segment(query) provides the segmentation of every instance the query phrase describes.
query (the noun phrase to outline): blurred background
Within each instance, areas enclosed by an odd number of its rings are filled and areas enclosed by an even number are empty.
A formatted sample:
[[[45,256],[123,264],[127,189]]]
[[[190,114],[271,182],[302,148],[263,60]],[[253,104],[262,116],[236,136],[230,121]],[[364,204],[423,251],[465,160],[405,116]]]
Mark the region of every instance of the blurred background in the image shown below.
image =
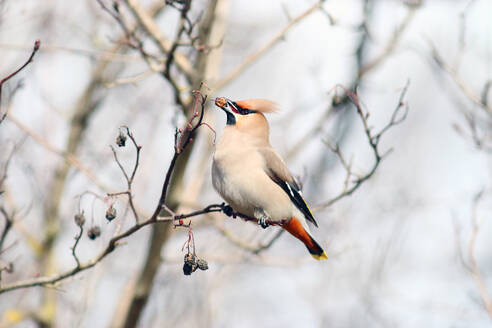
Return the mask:
[[[182,1],[147,0],[25,1],[0,0],[0,77],[7,77],[28,59],[36,38],[42,43],[32,62],[2,86],[0,136],[0,327],[489,327],[492,319],[491,177],[492,151],[492,2],[487,0],[273,1],[202,0]],[[59,275],[95,260],[113,237],[136,224],[126,195],[110,197],[106,194],[129,190],[109,145],[113,145],[120,162],[131,173],[137,152],[129,139],[125,148],[115,146],[115,139],[126,125],[142,148],[131,192],[141,222],[150,217],[157,205],[168,166],[174,152],[174,132],[192,116],[192,90],[201,88],[203,94],[233,99],[266,98],[279,102],[281,111],[270,115],[271,141],[303,185],[306,200],[312,205],[320,227],[312,232],[328,252],[328,261],[315,262],[297,240],[273,227],[263,230],[254,224],[212,213],[191,218],[197,255],[207,261],[210,269],[183,276],[183,247],[190,231],[169,222],[149,225],[128,236],[121,245],[90,268],[52,284],[1,291],[12,284]],[[222,201],[211,185],[210,172],[215,133],[204,125],[177,163],[166,204],[177,213],[186,213]],[[220,136],[226,117],[209,102],[204,119]],[[83,211],[86,221],[73,257],[74,238],[81,232],[73,217]],[[357,93],[362,117],[344,89]],[[111,205],[117,210],[116,219],[108,223],[104,215]],[[86,232],[99,226],[101,235],[91,241]],[[394,114],[400,124],[389,124]],[[384,131],[379,140],[369,139]]]

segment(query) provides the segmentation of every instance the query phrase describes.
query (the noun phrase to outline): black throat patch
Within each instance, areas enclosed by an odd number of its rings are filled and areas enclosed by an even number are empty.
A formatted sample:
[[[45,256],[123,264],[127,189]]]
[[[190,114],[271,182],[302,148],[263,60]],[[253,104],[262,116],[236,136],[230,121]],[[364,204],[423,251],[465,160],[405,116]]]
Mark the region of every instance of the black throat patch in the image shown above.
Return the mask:
[[[227,120],[226,124],[229,125],[234,125],[236,124],[236,120],[234,115],[228,111],[227,110],[223,110],[225,111],[227,116]]]

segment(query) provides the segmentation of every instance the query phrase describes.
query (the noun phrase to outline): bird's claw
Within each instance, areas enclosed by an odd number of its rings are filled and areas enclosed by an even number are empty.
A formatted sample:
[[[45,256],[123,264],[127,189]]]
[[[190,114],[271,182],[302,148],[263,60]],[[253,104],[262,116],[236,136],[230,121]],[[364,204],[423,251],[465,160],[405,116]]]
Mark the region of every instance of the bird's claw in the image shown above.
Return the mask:
[[[264,229],[266,229],[269,225],[269,223],[268,223],[266,218],[265,217],[261,217],[259,218],[258,219],[258,225],[259,225]]]
[[[223,213],[229,217],[233,216],[234,211],[232,207],[229,205],[225,205],[223,208]]]

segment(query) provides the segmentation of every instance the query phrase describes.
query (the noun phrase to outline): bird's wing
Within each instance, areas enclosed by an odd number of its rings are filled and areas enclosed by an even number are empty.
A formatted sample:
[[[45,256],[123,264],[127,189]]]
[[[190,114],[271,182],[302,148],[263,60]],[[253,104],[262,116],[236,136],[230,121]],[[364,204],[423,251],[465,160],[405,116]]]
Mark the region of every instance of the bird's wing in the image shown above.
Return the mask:
[[[318,226],[306,202],[305,202],[299,187],[286,165],[276,152],[272,149],[268,147],[263,147],[258,150],[265,160],[265,171],[270,178],[286,192],[291,200],[299,210],[303,213],[307,220],[311,221],[317,228]]]

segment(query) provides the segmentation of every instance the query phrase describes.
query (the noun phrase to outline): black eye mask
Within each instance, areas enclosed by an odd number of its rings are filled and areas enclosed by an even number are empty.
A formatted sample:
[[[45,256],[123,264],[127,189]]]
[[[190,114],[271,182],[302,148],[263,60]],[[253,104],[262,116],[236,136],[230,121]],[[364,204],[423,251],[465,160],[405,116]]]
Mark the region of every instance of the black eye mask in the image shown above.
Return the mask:
[[[247,115],[252,113],[256,113],[256,111],[254,110],[249,109],[240,107],[238,104],[232,101],[228,101],[228,104],[233,112],[237,114],[243,115]]]

